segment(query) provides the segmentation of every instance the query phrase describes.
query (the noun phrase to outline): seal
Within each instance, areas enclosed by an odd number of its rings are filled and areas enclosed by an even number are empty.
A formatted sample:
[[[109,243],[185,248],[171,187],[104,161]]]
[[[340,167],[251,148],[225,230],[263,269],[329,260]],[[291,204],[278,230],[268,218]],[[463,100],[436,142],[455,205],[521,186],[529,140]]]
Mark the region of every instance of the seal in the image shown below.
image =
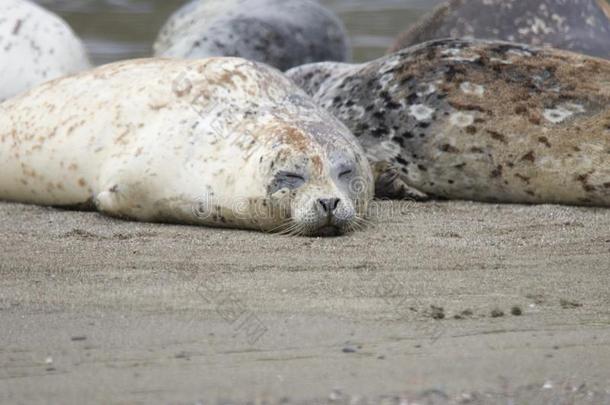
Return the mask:
[[[212,58],[197,61],[153,59],[135,60],[107,65],[88,72],[46,83],[27,93],[0,104],[0,200],[84,209],[93,208],[112,216],[141,221],[178,223],[250,229],[304,235],[330,235],[347,233],[362,226],[369,202],[373,196],[373,179],[370,166],[358,142],[344,125],[318,106],[301,90],[279,72],[268,66],[236,58]]]
[[[62,76],[84,70],[91,66],[84,46],[65,22],[57,16],[26,0],[1,0],[0,5],[0,101],[31,88],[46,81]]]
[[[537,46],[547,46],[595,56],[610,59],[610,6],[606,0],[539,0],[535,1],[523,0],[449,0],[439,6],[413,27],[400,35],[390,50],[392,52],[430,40],[451,37],[475,38],[516,42]]]
[[[392,197],[419,196],[412,189],[437,198],[513,203],[552,203],[578,205],[610,206],[610,61],[551,49],[541,49],[506,42],[450,39],[425,43],[362,65],[324,63],[308,65],[291,70],[286,74],[348,126],[361,142],[376,171],[378,196]]]
[[[213,56],[235,56],[265,63],[282,70],[308,63],[323,61],[347,61],[350,57],[350,49],[345,29],[340,20],[330,11],[312,0],[194,0],[184,6],[173,14],[162,29],[154,46],[155,55],[164,57],[185,58],[203,58]]]

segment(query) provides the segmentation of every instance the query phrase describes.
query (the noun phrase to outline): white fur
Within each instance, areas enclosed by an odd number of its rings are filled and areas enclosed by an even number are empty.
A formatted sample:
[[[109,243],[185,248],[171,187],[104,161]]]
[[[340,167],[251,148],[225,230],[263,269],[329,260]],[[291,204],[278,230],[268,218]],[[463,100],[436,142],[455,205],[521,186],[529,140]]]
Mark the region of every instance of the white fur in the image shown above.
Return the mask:
[[[66,23],[57,16],[26,0],[0,0],[0,101],[27,90],[41,83],[89,68],[90,64],[84,46]]]
[[[101,211],[138,220],[184,222],[271,230],[279,220],[297,211],[287,207],[286,215],[265,216],[260,211],[275,171],[281,166],[302,160],[305,167],[318,160],[321,164],[311,170],[301,196],[293,195],[291,201],[308,201],[314,198],[341,197],[347,205],[352,197],[335,179],[330,162],[338,154],[349,161],[361,156],[357,171],[372,184],[370,168],[358,143],[343,125],[320,108],[287,79],[273,69],[237,58],[214,58],[197,61],[165,60],[138,60],[108,65],[83,74],[48,83],[24,95],[0,104],[0,167],[0,199],[47,205],[70,205],[82,203],[93,198]],[[371,190],[356,196],[368,201]],[[278,205],[285,197],[285,192],[277,196]],[[310,204],[305,210],[316,211],[318,207]]]

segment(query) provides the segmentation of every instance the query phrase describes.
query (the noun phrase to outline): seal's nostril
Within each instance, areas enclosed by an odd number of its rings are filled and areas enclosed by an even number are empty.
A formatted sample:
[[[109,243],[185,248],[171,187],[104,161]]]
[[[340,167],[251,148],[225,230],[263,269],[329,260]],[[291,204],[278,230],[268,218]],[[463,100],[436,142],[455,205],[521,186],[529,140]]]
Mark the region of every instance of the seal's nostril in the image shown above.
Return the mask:
[[[334,212],[337,208],[340,201],[340,199],[336,198],[333,198],[329,199],[319,199],[318,202],[326,214],[330,214]]]
[[[326,199],[320,199],[319,198],[318,203],[322,208],[325,213],[328,213],[329,209],[328,200]]]
[[[332,208],[333,213],[337,208],[339,204],[340,200],[341,199],[336,198],[331,200]]]

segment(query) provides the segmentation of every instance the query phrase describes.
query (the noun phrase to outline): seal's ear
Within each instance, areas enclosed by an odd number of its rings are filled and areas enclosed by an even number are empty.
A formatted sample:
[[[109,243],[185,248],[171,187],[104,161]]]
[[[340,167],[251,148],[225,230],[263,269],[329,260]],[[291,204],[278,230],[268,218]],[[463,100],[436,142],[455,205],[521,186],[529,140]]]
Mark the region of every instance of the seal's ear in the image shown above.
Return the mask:
[[[426,201],[430,199],[428,195],[410,186],[402,179],[398,170],[388,162],[383,161],[381,162],[377,162],[372,165],[375,182],[375,197],[379,199],[405,200]]]

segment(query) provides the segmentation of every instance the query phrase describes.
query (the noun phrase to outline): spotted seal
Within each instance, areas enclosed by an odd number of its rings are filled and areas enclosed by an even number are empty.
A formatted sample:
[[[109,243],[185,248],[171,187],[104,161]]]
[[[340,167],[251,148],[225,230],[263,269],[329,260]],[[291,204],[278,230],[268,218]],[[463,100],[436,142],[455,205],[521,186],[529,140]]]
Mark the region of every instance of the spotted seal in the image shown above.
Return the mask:
[[[0,5],[0,101],[33,87],[43,82],[65,75],[84,70],[90,67],[89,60],[84,46],[66,23],[57,16],[26,0],[1,0]]]
[[[287,74],[317,101],[343,121],[360,140],[377,171],[377,195],[396,197],[404,195],[421,196],[416,191],[442,198],[514,203],[551,203],[610,206],[610,61],[551,49],[541,49],[505,42],[447,39],[422,44],[362,65],[324,63],[308,65],[290,70]]]
[[[189,58],[202,58],[212,56],[235,56],[266,63],[282,70],[308,63],[323,61],[346,61],[351,56],[346,33],[342,23],[333,13],[312,0],[194,0],[184,6],[173,14],[162,29],[154,46],[155,55],[166,57]]]
[[[547,46],[610,59],[610,5],[604,0],[449,0],[442,4],[413,27],[401,35],[390,50],[392,52],[430,40],[451,37],[458,37],[500,40],[530,44],[536,46]]]
[[[360,227],[373,191],[371,168],[358,142],[344,125],[318,106],[301,90],[279,72],[267,66],[237,58],[211,58],[203,60],[134,60],[107,65],[85,73],[47,83],[23,95],[0,104],[0,199],[42,205],[85,208],[95,207],[103,213],[132,220],[180,223],[286,232],[302,235],[341,234]]]

